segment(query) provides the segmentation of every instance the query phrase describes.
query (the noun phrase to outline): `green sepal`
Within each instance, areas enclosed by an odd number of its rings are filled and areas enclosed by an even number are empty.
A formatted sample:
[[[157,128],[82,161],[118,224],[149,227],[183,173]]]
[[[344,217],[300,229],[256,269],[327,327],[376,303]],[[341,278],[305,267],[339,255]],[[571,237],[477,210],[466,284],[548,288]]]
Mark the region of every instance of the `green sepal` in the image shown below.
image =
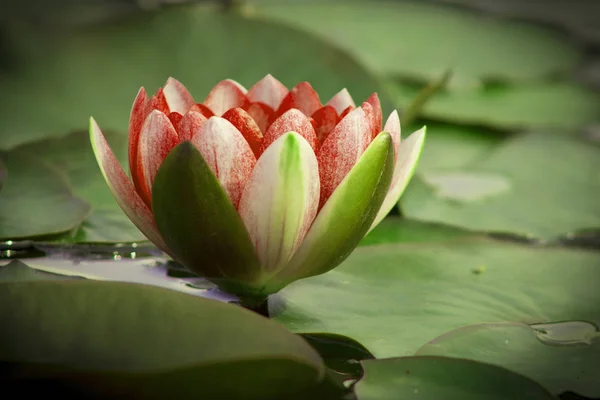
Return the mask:
[[[274,279],[270,284],[282,287],[298,279],[321,274],[333,269],[349,256],[367,232],[382,204],[391,183],[394,167],[394,150],[390,133],[382,132],[372,142],[356,164],[333,193],[317,216],[303,243],[289,263]]]
[[[157,173],[152,190],[152,208],[158,228],[165,242],[178,261],[194,272],[205,277],[236,282],[225,289],[237,288],[241,290],[254,285],[260,277],[260,264],[243,221],[216,177],[200,153],[191,142],[187,141],[176,146],[164,160]]]

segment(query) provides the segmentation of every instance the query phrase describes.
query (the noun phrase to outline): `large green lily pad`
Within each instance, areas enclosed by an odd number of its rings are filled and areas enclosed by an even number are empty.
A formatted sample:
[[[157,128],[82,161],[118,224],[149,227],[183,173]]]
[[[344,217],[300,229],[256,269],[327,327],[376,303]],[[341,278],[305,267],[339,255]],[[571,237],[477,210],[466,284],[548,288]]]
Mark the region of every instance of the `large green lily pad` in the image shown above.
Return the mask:
[[[484,126],[512,130],[530,129],[573,130],[595,123],[600,120],[600,96],[591,90],[573,83],[556,82],[513,85],[495,85],[459,90],[448,90],[439,92],[428,101],[421,110],[421,116],[454,123]],[[392,79],[387,81],[388,92],[400,109],[408,106],[420,88],[419,86]]]
[[[447,124],[431,121],[424,121],[407,128],[403,128],[403,138],[425,124],[427,128],[427,140],[417,166],[417,174],[428,171],[435,171],[443,169],[451,169],[460,168],[483,159],[499,145],[505,141],[507,136],[497,132],[484,130],[484,129]]]
[[[46,139],[30,143],[19,147],[23,151],[34,154],[52,163],[58,167],[68,176],[73,188],[74,193],[84,199],[92,205],[93,211],[85,220],[74,236],[68,240],[79,242],[132,242],[147,240],[128,218],[115,201],[97,163],[90,144],[88,132],[78,131],[63,137]],[[105,134],[117,158],[123,166],[127,165],[127,136],[106,132]]]
[[[513,137],[482,158],[459,169],[454,169],[423,172],[413,180],[401,200],[402,212],[409,217],[425,221],[446,223],[466,228],[490,231],[510,232],[547,238],[585,228],[600,227],[600,209],[596,194],[600,192],[600,148],[585,140],[558,134],[532,133]]]
[[[87,281],[38,281],[0,284],[0,303],[11,305],[0,309],[0,325],[11,328],[0,331],[0,359],[3,363],[3,387],[42,383],[44,378],[51,378],[102,397],[136,398],[163,397],[189,398],[206,396],[239,399],[278,399],[296,396],[316,386],[325,374],[323,361],[310,345],[278,324],[237,306],[144,285]]]
[[[600,324],[600,309],[596,306],[600,301],[600,254],[589,251],[530,246],[488,239],[477,234],[457,232],[453,235],[418,241],[360,247],[338,268],[324,275],[295,282],[281,292],[286,308],[275,318],[296,332],[324,331],[349,336],[362,343],[378,357],[412,356],[421,346],[449,331],[471,325],[491,322],[548,323],[567,320],[581,320]],[[592,373],[589,364],[576,364],[582,373]],[[487,357],[486,362],[504,364],[504,358]],[[560,364],[549,364],[544,368],[553,368],[558,375],[562,368]],[[579,383],[568,381],[563,387],[580,387]],[[600,395],[600,388],[594,388],[595,396]],[[392,226],[387,226],[389,235],[393,234]],[[537,364],[531,364],[529,370],[536,368]]]
[[[514,372],[493,365],[456,358],[440,357],[405,357],[403,358],[363,361],[365,376],[355,386],[358,400],[388,400],[417,398],[427,400],[445,399],[450,400],[478,400],[482,399],[505,400],[551,400],[555,398],[538,383]]]
[[[600,333],[595,325],[584,321],[564,321],[553,324],[543,324],[531,326],[517,323],[490,323],[465,327],[446,333],[419,349],[417,355],[438,355],[469,358],[483,362],[491,362],[527,376],[541,383],[557,395],[566,391],[572,391],[584,396],[597,397],[600,392],[600,362]]]
[[[72,193],[67,177],[55,167],[32,155],[19,151],[0,152],[0,156],[6,165],[7,175],[0,196],[0,240],[11,240],[64,233],[77,228],[90,212],[90,205]]]
[[[393,74],[426,81],[434,79],[448,68],[453,68],[455,85],[475,85],[485,79],[493,79],[519,81],[536,80],[568,71],[577,64],[581,54],[566,38],[546,29],[513,21],[501,20],[448,7],[420,2],[333,1],[277,2],[268,1],[250,8],[249,12],[259,17],[283,21],[316,34],[348,50],[373,70],[382,74]]]
[[[11,95],[11,100],[0,111],[0,148],[9,148],[25,142],[49,136],[59,136],[76,129],[84,129],[92,114],[103,130],[126,131],[132,103],[141,85],[153,93],[171,75],[185,84],[198,102],[202,102],[214,84],[223,79],[232,78],[249,87],[270,72],[290,88],[300,81],[309,80],[325,102],[343,87],[347,87],[357,101],[365,99],[380,87],[364,68],[346,54],[322,41],[280,24],[253,21],[236,14],[217,12],[215,7],[190,5],[137,14],[109,23],[81,29],[67,37],[52,37],[48,32],[30,33],[31,40],[20,44],[22,50],[13,67],[0,75],[0,86]],[[383,96],[383,106],[391,111],[390,102]]]

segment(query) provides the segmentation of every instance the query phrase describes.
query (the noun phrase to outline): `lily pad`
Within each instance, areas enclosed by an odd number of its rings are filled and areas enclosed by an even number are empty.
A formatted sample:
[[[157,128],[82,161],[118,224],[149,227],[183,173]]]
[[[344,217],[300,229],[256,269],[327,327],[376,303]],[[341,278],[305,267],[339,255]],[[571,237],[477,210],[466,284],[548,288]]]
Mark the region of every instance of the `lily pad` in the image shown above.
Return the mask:
[[[2,189],[4,180],[6,179],[7,173],[6,167],[2,161],[2,159],[0,159],[0,192]]]
[[[600,279],[600,254],[592,251],[526,245],[489,239],[472,233],[458,231],[452,236],[432,238],[428,240],[359,247],[342,265],[327,274],[295,282],[280,292],[287,306],[275,319],[296,332],[326,331],[351,337],[363,344],[377,357],[412,356],[422,346],[445,333],[462,327],[489,322],[550,323],[567,320],[581,320],[600,324],[600,311],[596,305],[600,302],[598,286]],[[561,364],[549,364],[544,368],[553,368],[557,374],[562,372]],[[587,364],[576,364],[582,373],[592,373]],[[579,387],[579,383],[570,381],[565,386]],[[485,362],[496,363],[495,357],[489,357]],[[389,235],[393,235],[392,227],[388,226]]]
[[[19,147],[19,149],[35,155],[57,166],[69,177],[74,193],[84,199],[92,205],[93,211],[85,220],[74,236],[66,240],[77,242],[134,242],[147,240],[144,236],[132,223],[117,204],[99,168],[92,150],[87,132],[78,131],[62,137],[46,139],[30,143]],[[127,164],[127,139],[125,135],[107,133],[106,135],[116,156],[123,166]]]
[[[490,79],[513,81],[531,81],[566,72],[578,64],[581,52],[564,37],[550,30],[524,23],[498,19],[454,8],[420,2],[348,1],[308,2],[274,2],[268,1],[248,9],[247,14],[288,23],[316,34],[348,50],[374,71],[381,74],[393,74],[426,81],[433,80],[448,68],[453,69],[455,83],[463,86],[477,85],[481,80]]]
[[[0,309],[0,325],[11,327],[0,332],[0,359],[3,363],[3,388],[41,383],[48,378],[95,396],[127,398],[170,397],[212,397],[242,399],[277,399],[294,397],[315,387],[324,377],[323,360],[303,339],[289,332],[274,321],[270,321],[240,307],[145,285],[83,281],[58,282],[38,281],[0,284],[0,303],[12,305]],[[45,327],[41,335],[39,326]]]
[[[300,31],[275,23],[250,20],[235,13],[217,12],[219,8],[199,5],[188,5],[135,14],[109,23],[78,29],[76,34],[62,36],[41,31],[29,33],[30,41],[20,45],[21,53],[14,67],[0,75],[0,86],[11,95],[11,101],[0,110],[0,148],[10,148],[25,142],[50,136],[58,136],[87,126],[91,114],[104,130],[125,131],[134,98],[141,85],[153,92],[172,76],[183,82],[198,101],[202,101],[216,83],[223,79],[232,78],[249,87],[270,72],[290,88],[301,81],[308,80],[325,102],[343,87],[347,87],[357,101],[365,99],[380,87],[365,69],[344,52]],[[391,102],[384,95],[381,100],[385,109],[391,109]],[[45,106],[32,108],[31,99]]]
[[[435,195],[440,198],[454,200],[462,202],[468,202],[481,201],[487,198],[499,195],[511,189],[509,180],[503,176],[495,174],[465,171],[463,172],[434,172],[423,174],[422,178],[425,183],[434,188]]]
[[[540,324],[531,326],[517,323],[490,323],[463,327],[440,336],[419,349],[417,355],[436,355],[452,357],[461,357],[499,365],[529,377],[541,383],[556,395],[568,391],[572,391],[584,396],[597,397],[600,392],[600,382],[597,378],[600,374],[600,333],[596,325],[583,321],[564,321],[552,324]]]
[[[452,172],[461,176],[492,176],[486,185],[472,182],[470,187],[449,186],[454,192],[451,200],[439,194],[439,187],[424,175],[413,180],[401,200],[402,211],[408,217],[425,221],[449,224],[475,230],[510,232],[544,238],[549,238],[585,228],[600,227],[600,210],[596,197],[600,190],[600,149],[585,140],[558,134],[532,133],[517,136],[507,141],[481,159]],[[475,190],[486,191],[484,198],[472,200],[469,196]]]
[[[427,400],[447,399],[452,400],[477,400],[482,399],[505,400],[549,400],[556,399],[538,383],[514,372],[493,365],[456,358],[440,357],[406,357],[402,358],[364,361],[365,377],[356,384],[355,388],[358,400],[393,400],[401,398],[417,398]]]
[[[21,261],[14,260],[5,265],[0,265],[0,283],[25,281],[40,280],[58,280],[73,279],[73,278],[38,270],[30,267]]]
[[[439,92],[428,101],[421,110],[420,116],[454,123],[476,125],[512,130],[547,128],[553,130],[574,130],[594,123],[600,120],[600,96],[593,91],[572,83],[555,82],[551,83],[521,84],[512,86],[506,85],[489,85],[479,88]],[[389,94],[400,108],[407,107],[421,87],[394,80],[388,80]]]
[[[0,197],[0,240],[11,240],[63,233],[77,228],[89,213],[91,208],[85,201],[73,195],[67,178],[55,167],[30,154],[18,151],[0,152],[0,156],[5,162],[8,172]]]

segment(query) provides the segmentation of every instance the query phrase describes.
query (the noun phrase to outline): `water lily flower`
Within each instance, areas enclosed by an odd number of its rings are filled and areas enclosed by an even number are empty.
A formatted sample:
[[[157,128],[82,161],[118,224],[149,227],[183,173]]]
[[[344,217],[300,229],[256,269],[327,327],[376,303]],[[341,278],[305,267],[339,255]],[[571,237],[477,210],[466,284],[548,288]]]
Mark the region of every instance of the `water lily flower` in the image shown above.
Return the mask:
[[[425,139],[425,127],[402,141],[398,113],[393,111],[382,128],[382,113],[377,93],[357,107],[345,88],[323,105],[310,83],[302,82],[290,90],[269,74],[247,90],[234,80],[224,80],[216,85],[201,104],[197,103],[182,83],[172,78],[151,97],[141,88],[133,104],[129,124],[129,156],[130,180],[119,163],[94,119],[90,119],[90,137],[97,160],[114,197],[127,215],[146,237],[175,260],[248,303],[258,302],[295,280],[327,272],[345,260],[365,235],[379,223],[397,202],[414,172]]]

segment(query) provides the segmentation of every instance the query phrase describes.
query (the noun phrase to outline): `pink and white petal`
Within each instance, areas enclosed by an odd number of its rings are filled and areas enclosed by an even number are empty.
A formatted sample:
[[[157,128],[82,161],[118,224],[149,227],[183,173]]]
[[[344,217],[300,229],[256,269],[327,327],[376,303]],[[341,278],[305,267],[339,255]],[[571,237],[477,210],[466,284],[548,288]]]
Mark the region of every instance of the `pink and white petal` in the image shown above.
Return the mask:
[[[133,184],[127,177],[123,169],[116,158],[95,120],[91,117],[90,122],[90,137],[94,153],[103,175],[115,199],[123,211],[139,230],[151,241],[162,250],[169,253],[169,249],[164,242],[157,228],[152,214],[149,208],[137,193]]]
[[[256,157],[258,157],[260,153],[260,149],[263,137],[263,135],[260,129],[252,117],[247,112],[240,108],[234,108],[227,111],[222,117],[232,123],[246,139]]]
[[[140,177],[142,178],[143,190],[140,194],[148,206],[151,207],[151,198],[152,184],[159,168],[163,161],[171,150],[180,142],[176,131],[168,117],[163,113],[157,110],[153,110],[145,121],[140,136],[138,147],[138,159],[137,170]]]
[[[217,116],[220,116],[231,108],[242,107],[248,102],[246,95],[247,91],[242,85],[235,81],[230,79],[227,79],[220,82],[215,86],[213,88],[203,103],[206,106]]]
[[[310,145],[303,137],[293,131],[278,138],[259,158],[244,190],[240,202],[239,211],[257,251],[262,266],[269,272],[276,273],[284,267],[300,246],[317,213],[319,196],[318,162]]]
[[[393,142],[395,155],[394,161],[395,165],[398,161],[399,152],[401,140],[401,128],[399,116],[397,110],[394,110],[390,115],[387,120],[385,125],[383,131],[390,133]]]
[[[373,138],[378,135],[381,131],[382,125],[382,114],[380,102],[379,98],[377,93],[373,93],[363,104],[363,108],[367,102],[371,107],[369,118],[371,122],[372,128],[372,136]]]
[[[301,82],[292,89],[282,101],[276,113],[278,117],[293,108],[299,109],[301,111],[307,116],[311,116],[315,112],[322,107],[319,96],[308,82]]]
[[[265,133],[261,147],[261,153],[280,137],[289,132],[296,132],[306,139],[310,146],[316,151],[318,144],[317,136],[309,118],[297,109],[291,109],[282,115],[270,125],[266,133]]]
[[[398,159],[395,165],[391,185],[379,211],[369,230],[375,228],[398,202],[402,194],[415,172],[424,143],[426,134],[426,127],[424,127],[415,132],[402,142],[398,156]]]
[[[189,140],[199,131],[202,125],[207,119],[204,115],[199,112],[195,111],[190,111],[185,114],[177,126],[176,130],[178,134],[180,142],[184,141]]]
[[[171,112],[177,112],[183,115],[195,104],[194,99],[184,85],[176,79],[169,77],[163,88],[163,93],[170,111]]]
[[[274,109],[267,105],[263,103],[259,102],[254,102],[243,108],[247,111],[247,112],[254,120],[262,132],[266,133],[268,127],[271,119],[271,117],[274,113]]]
[[[362,108],[356,108],[337,124],[320,147],[318,154],[319,169],[321,185],[321,194],[320,207],[322,207],[330,196],[352,168],[369,145],[371,141],[371,127],[367,116]]]
[[[315,112],[311,117],[314,121],[313,126],[318,139],[319,144],[323,142],[327,136],[336,125],[338,122],[338,115],[335,109],[331,105],[326,105],[320,109]]]
[[[283,100],[288,93],[288,89],[279,81],[270,74],[268,74],[254,85],[247,93],[247,97],[250,102],[259,102],[269,106],[272,110],[277,110]]]
[[[356,106],[350,94],[346,88],[344,88],[330,99],[327,103],[327,105],[332,106],[336,111],[339,116],[344,110],[345,110],[349,107],[356,108]]]
[[[219,181],[231,200],[232,204],[237,208],[245,185],[256,163],[256,158],[247,141],[234,125],[222,117],[211,117],[203,124],[198,132],[192,137],[191,141],[199,151]]]
[[[134,183],[135,187],[141,187],[139,178],[136,173],[137,157],[139,137],[144,121],[147,115],[148,99],[145,89],[141,87],[135,99],[130,113],[128,147],[129,167],[131,176]]]

